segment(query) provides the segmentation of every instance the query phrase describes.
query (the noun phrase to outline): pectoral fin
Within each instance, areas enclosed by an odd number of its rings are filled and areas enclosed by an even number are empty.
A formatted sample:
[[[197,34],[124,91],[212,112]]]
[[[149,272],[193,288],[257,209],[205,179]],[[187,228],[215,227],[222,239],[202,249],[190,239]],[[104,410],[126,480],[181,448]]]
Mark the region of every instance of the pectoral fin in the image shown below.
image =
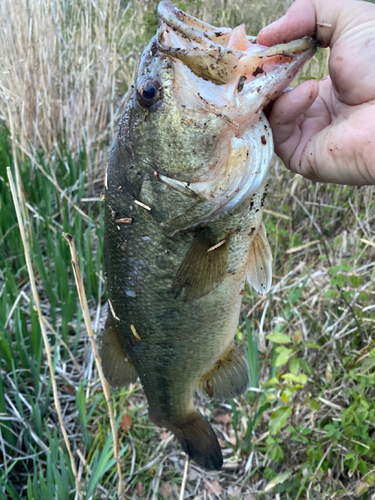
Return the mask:
[[[270,290],[272,282],[272,262],[273,258],[271,249],[267,239],[264,223],[262,223],[252,243],[249,254],[247,269],[247,279],[250,285],[258,292],[264,294]]]
[[[103,336],[102,353],[102,366],[104,374],[109,384],[113,387],[120,387],[136,381],[138,375],[134,366],[129,359],[118,338],[118,334],[115,322],[110,312],[109,314]]]
[[[209,237],[206,231],[203,231],[196,239],[187,253],[179,269],[175,280],[172,286],[176,298],[182,293],[184,300],[198,299],[210,292],[218,286],[224,278],[227,268],[227,263],[229,247],[229,239],[223,240],[215,245]]]
[[[216,362],[214,367],[205,375],[201,378],[198,390],[201,394],[221,400],[236,397],[244,393],[249,386],[250,378],[248,362],[246,357],[242,350],[233,343],[223,356]]]

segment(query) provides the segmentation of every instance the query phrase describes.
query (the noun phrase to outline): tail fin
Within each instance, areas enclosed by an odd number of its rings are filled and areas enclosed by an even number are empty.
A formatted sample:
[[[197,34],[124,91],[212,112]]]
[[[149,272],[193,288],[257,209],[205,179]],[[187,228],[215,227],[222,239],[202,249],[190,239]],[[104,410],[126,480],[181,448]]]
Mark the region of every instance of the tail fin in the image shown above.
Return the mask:
[[[157,425],[161,425],[172,431],[180,443],[183,449],[189,456],[193,460],[204,469],[212,471],[221,469],[223,462],[221,450],[216,436],[211,426],[205,418],[199,412],[194,412],[187,421],[181,423],[157,422],[151,415],[150,417]]]

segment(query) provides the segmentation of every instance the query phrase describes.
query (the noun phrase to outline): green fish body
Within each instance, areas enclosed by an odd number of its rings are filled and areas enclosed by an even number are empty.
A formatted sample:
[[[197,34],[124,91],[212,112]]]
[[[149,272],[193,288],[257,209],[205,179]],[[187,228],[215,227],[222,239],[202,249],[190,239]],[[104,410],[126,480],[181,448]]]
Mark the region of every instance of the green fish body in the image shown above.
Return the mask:
[[[187,454],[208,471],[222,467],[222,454],[216,437],[209,423],[193,406],[194,390],[213,398],[226,399],[241,395],[249,385],[249,369],[246,357],[234,341],[246,277],[258,292],[266,293],[272,284],[272,257],[262,220],[268,168],[273,152],[272,134],[262,110],[266,104],[283,90],[314,51],[313,42],[306,39],[270,48],[260,47],[244,34],[243,28],[215,28],[187,15],[169,2],[161,2],[159,9],[160,27],[143,53],[135,84],[131,91],[113,144],[105,182],[105,263],[109,300],[109,312],[103,339],[102,364],[108,382],[115,387],[135,381],[138,375],[148,400],[151,421],[172,431]]]

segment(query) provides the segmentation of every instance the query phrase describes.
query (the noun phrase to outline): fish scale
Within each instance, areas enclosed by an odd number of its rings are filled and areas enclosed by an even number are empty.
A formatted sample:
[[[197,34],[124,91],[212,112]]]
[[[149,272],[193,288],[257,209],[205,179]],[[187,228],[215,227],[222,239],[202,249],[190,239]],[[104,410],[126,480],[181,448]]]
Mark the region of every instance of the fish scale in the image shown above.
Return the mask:
[[[139,376],[148,401],[151,421],[173,432],[188,455],[199,465],[209,470],[218,470],[222,465],[222,455],[216,436],[206,419],[195,409],[193,399],[196,390],[210,397],[225,399],[243,394],[249,383],[249,370],[247,358],[234,341],[246,278],[262,294],[270,289],[272,274],[272,257],[262,220],[268,170],[273,146],[267,120],[261,111],[270,99],[285,88],[301,66],[315,51],[313,42],[304,40],[292,44],[292,55],[284,56],[285,44],[280,50],[280,65],[274,65],[278,46],[269,49],[256,46],[246,38],[242,28],[231,37],[231,29],[215,28],[193,18],[166,1],[159,5],[160,28],[142,55],[136,81],[121,119],[106,172],[104,252],[109,301],[109,311],[103,338],[102,361],[105,376],[111,385],[120,386],[133,381]],[[232,63],[231,39],[236,43],[235,55],[245,73],[240,75]],[[210,71],[206,69],[207,58],[218,52],[224,54],[220,60],[210,61]],[[265,68],[250,77],[245,71],[259,65]],[[269,75],[266,70],[268,57],[271,61]]]

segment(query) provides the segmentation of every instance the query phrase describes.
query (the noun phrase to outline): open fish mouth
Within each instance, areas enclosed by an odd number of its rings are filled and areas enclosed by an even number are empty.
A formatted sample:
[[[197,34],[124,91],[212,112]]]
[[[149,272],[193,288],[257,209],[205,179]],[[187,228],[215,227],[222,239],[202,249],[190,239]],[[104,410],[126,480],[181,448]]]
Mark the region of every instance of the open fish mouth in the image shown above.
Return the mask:
[[[289,81],[291,70],[297,72],[306,60],[312,56],[316,49],[316,44],[313,39],[307,37],[284,44],[268,47],[257,45],[255,37],[246,36],[245,27],[241,25],[233,29],[227,28],[217,28],[201,21],[183,12],[170,2],[166,0],[159,3],[158,14],[160,21],[157,40],[160,50],[175,60],[183,63],[185,71],[181,68],[177,68],[177,78],[185,80],[190,77],[191,73],[186,74],[186,67],[199,78],[216,85],[220,89],[210,90],[202,93],[208,94],[208,101],[218,106],[230,104],[239,93],[245,93],[250,84],[257,80],[269,90],[270,84],[268,75],[273,75],[272,88],[283,87],[280,82],[287,71]],[[213,94],[210,99],[209,93]],[[276,97],[275,93],[272,98]]]
[[[164,0],[158,6],[159,26],[155,39],[156,51],[166,56],[173,65],[174,77],[171,91],[182,115],[196,116],[197,111],[207,115],[214,114],[222,121],[223,125],[219,133],[220,141],[227,141],[226,154],[210,167],[209,173],[196,174],[194,180],[187,173],[176,178],[161,175],[160,179],[182,192],[187,191],[187,187],[201,199],[211,201],[215,205],[200,222],[236,208],[262,185],[266,177],[273,152],[272,136],[262,111],[268,103],[282,93],[304,64],[315,53],[316,44],[312,38],[305,38],[288,43],[267,47],[257,44],[255,37],[246,36],[244,24],[233,29],[212,26],[185,13],[168,0]]]

